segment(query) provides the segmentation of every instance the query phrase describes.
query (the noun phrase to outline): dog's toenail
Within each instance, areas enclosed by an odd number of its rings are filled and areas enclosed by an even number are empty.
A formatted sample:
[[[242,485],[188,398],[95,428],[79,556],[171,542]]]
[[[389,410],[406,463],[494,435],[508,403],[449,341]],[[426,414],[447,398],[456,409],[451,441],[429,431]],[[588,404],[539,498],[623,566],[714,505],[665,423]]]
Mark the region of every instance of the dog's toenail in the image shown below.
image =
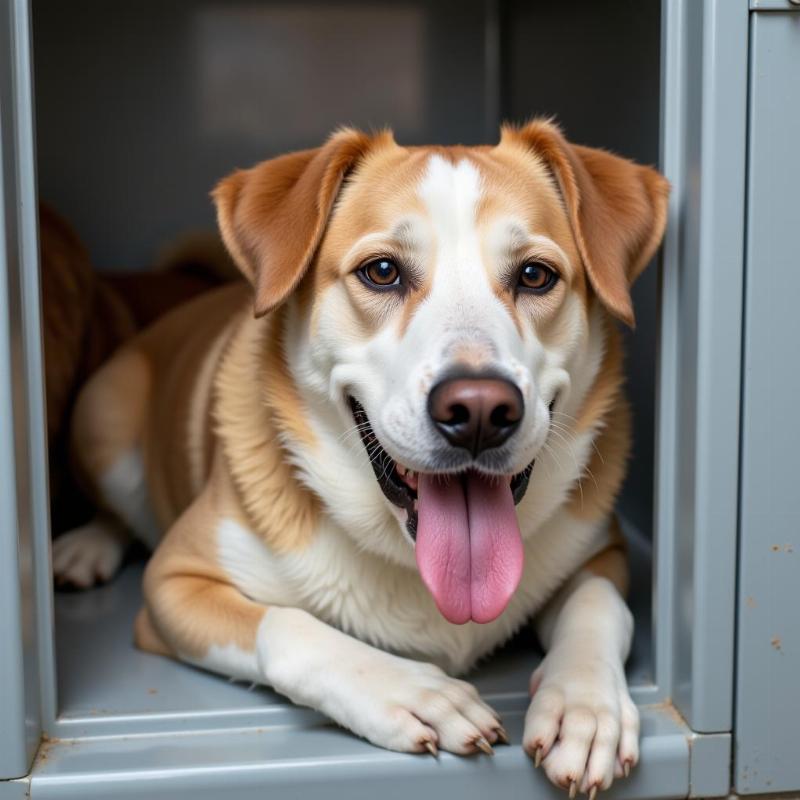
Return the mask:
[[[483,737],[478,737],[474,742],[475,746],[479,748],[483,752],[488,755],[494,755],[494,751],[489,742]]]

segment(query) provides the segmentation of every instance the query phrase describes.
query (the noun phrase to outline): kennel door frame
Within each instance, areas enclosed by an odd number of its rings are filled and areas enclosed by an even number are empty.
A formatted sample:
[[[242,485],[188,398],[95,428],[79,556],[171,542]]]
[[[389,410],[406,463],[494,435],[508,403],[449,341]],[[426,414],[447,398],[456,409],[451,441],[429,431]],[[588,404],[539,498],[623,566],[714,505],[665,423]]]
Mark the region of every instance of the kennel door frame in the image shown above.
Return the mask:
[[[0,248],[0,628],[3,643],[0,652],[0,780],[26,776],[38,748],[43,729],[40,696],[40,665],[52,656],[52,631],[39,628],[51,586],[35,582],[49,566],[49,524],[42,352],[41,348],[34,126],[33,122],[30,17],[26,2],[8,2],[0,5]]]
[[[732,730],[736,567],[738,525],[741,352],[744,266],[748,55],[748,0],[664,0],[662,32],[662,168],[672,184],[669,221],[663,248],[661,276],[661,326],[657,396],[656,531],[656,679],[694,732],[728,734]]]
[[[795,404],[800,388],[797,347],[800,330],[795,301],[800,291],[798,264],[800,208],[797,189],[800,181],[800,109],[800,77],[800,6],[771,2],[766,10],[751,14],[751,58],[746,305],[743,398],[741,522],[739,571],[735,789],[742,794],[797,791],[800,786],[800,762],[797,757],[800,723],[797,712],[797,674],[800,661],[800,515],[797,504],[795,463],[800,442]]]

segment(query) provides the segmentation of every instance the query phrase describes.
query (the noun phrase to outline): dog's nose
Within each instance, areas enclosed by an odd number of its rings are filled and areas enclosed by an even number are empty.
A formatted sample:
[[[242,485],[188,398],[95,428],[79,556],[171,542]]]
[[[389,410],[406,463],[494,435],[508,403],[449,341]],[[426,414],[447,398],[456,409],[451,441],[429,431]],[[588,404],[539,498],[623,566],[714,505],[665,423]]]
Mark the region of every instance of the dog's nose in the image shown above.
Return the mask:
[[[503,444],[518,427],[524,412],[524,401],[521,393],[515,384],[501,377],[474,377],[445,379],[434,386],[428,397],[428,412],[436,428],[453,446],[465,448],[475,457],[483,451]]]

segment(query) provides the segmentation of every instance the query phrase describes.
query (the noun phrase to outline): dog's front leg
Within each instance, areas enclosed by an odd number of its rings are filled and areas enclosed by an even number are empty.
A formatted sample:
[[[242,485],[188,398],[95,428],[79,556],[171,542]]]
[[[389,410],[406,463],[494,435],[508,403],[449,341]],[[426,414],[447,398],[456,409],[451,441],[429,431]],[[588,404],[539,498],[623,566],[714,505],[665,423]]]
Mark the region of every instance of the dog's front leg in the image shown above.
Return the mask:
[[[144,584],[146,605],[137,619],[137,643],[147,650],[175,656],[218,673],[270,686],[299,704],[320,710],[340,724],[381,747],[408,752],[435,752],[440,748],[456,753],[491,752],[490,744],[506,736],[498,718],[469,683],[451,678],[436,666],[392,655],[355,639],[296,608],[261,605],[244,596],[213,561],[214,532],[221,516],[206,493],[177,521],[148,564]]]
[[[297,703],[319,709],[345,727],[383,747],[408,752],[435,751],[440,748],[457,753],[491,752],[490,744],[506,735],[495,712],[485,704],[471,684],[449,677],[437,666],[392,655],[368,645],[325,624],[304,611],[290,608],[272,608],[267,613],[258,633],[265,682]]]
[[[623,599],[627,581],[627,570],[624,549],[619,545],[609,547],[594,558],[562,589],[537,620],[538,634],[548,653],[531,678],[532,701],[526,716],[523,745],[537,764],[542,763],[549,778],[574,796],[579,789],[593,797],[599,790],[608,788],[615,777],[626,775],[638,759],[639,716],[628,692],[624,669],[632,638],[633,618]]]

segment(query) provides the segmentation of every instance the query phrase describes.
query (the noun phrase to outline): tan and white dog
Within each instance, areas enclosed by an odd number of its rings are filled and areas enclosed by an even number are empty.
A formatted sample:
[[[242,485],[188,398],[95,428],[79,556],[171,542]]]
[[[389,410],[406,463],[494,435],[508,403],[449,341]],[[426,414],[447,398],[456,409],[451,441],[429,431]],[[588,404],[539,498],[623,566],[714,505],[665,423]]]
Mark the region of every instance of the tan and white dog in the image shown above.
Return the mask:
[[[552,123],[539,121],[520,128],[505,127],[497,147],[400,147],[390,135],[341,130],[319,148],[279,157],[225,178],[214,191],[221,231],[229,250],[255,290],[255,316],[244,284],[211,293],[173,312],[126,346],[84,387],[72,426],[75,455],[105,514],[62,546],[56,569],[62,578],[108,578],[119,564],[127,529],[156,549],[144,577],[145,605],[135,625],[138,646],[241,679],[265,684],[381,746],[402,751],[472,753],[506,737],[499,719],[469,684],[455,678],[534,617],[547,656],[533,675],[523,745],[559,786],[594,794],[628,771],[638,758],[638,714],[628,694],[623,666],[632,638],[632,617],[624,601],[627,561],[611,512],[625,472],[630,437],[617,319],[633,324],[629,287],[654,254],[665,227],[668,184],[657,172],[602,151],[570,145]]]

